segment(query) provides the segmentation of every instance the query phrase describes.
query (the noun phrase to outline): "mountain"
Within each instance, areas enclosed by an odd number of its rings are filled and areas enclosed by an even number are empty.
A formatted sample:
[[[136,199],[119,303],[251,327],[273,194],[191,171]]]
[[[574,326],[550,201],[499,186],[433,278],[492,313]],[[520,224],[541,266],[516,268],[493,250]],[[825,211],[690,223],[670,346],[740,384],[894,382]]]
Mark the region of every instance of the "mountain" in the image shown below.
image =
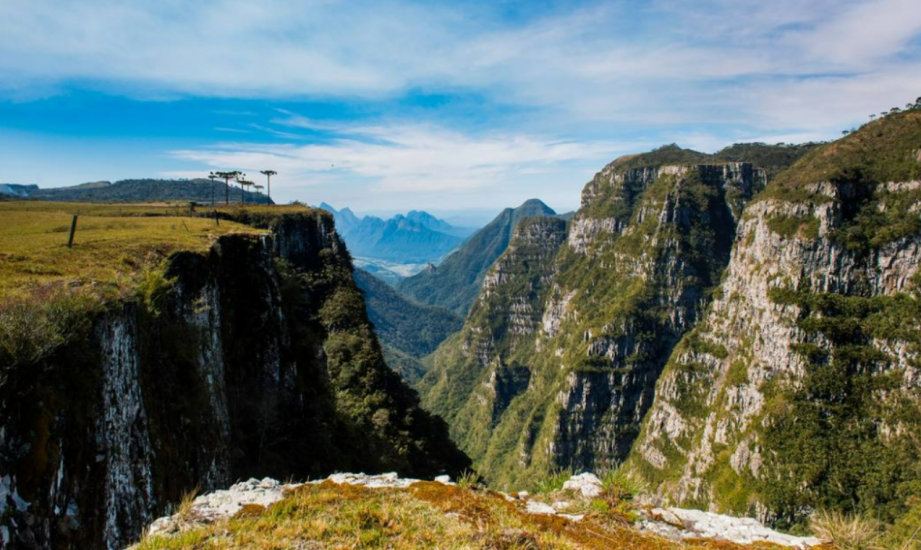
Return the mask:
[[[385,358],[389,354],[388,364],[400,373],[407,382],[414,383],[421,377],[419,359],[431,353],[450,335],[461,329],[462,321],[459,316],[443,308],[418,304],[406,299],[390,286],[362,269],[355,269],[354,274],[356,285],[363,292],[368,315],[382,344],[394,349],[385,352]]]
[[[604,168],[583,190],[581,207],[570,222],[548,217],[526,219],[516,226],[506,251],[488,268],[460,332],[446,340],[431,357],[431,367],[418,385],[425,406],[443,416],[451,426],[452,437],[472,457],[478,470],[497,486],[509,486],[559,468],[588,471],[610,467],[627,458],[653,400],[657,381],[676,346],[695,325],[717,288],[730,257],[736,227],[747,203],[766,185],[768,173],[746,162],[721,162],[701,153],[668,145],[647,154],[621,157]],[[423,277],[419,276],[401,282],[401,291]],[[435,275],[466,247],[446,258]],[[744,149],[765,154],[761,146]]]
[[[406,216],[399,214],[387,220],[372,216],[365,216],[359,219],[348,207],[338,211],[326,203],[322,203],[319,207],[330,212],[335,216],[340,232],[354,256],[367,260],[377,260],[399,264],[422,264],[438,261],[462,242],[463,229],[458,229],[424,212],[412,211]],[[387,266],[377,266],[385,270]],[[395,277],[400,276],[393,271]]]
[[[830,509],[867,514],[884,522],[894,521],[921,493],[921,329],[921,222],[917,207],[921,198],[921,109],[876,120],[842,139],[813,150],[776,178],[759,198],[746,207],[723,280],[697,324],[675,348],[656,386],[656,397],[628,463],[632,470],[655,490],[675,500],[738,513],[755,510],[785,526],[801,524],[812,509]]]
[[[82,235],[63,261],[43,243],[61,243],[60,223],[70,215],[35,202],[3,203],[0,229],[18,238],[0,241],[3,275],[0,281],[0,501],[3,546],[14,548],[126,548],[153,518],[175,509],[187,493],[227,488],[237,480],[270,477],[308,479],[340,471],[396,472],[428,479],[446,472],[457,477],[471,463],[448,438],[445,423],[420,408],[418,396],[385,363],[353,274],[349,255],[327,213],[295,206],[233,212],[218,225],[196,216],[144,216],[140,207],[123,216],[121,207],[100,205],[81,216]]]
[[[217,204],[225,204],[225,183],[219,180],[214,181],[212,194],[212,180],[202,178],[189,180],[143,179],[120,180],[114,183],[104,182],[91,182],[69,187],[39,189],[29,190],[28,198],[41,200],[89,202],[158,202],[189,201],[210,204],[213,197]],[[246,191],[244,194],[246,203],[273,203],[265,194]],[[241,189],[237,186],[231,185],[227,198],[230,203],[241,203]]]
[[[328,211],[333,214],[335,219],[337,229],[343,236],[352,228],[360,223],[360,219],[347,207],[339,211],[327,203],[323,201],[318,208]]]
[[[423,211],[417,211],[413,210],[406,214],[407,219],[431,230],[459,237],[466,237],[476,231],[476,228],[464,227],[457,227],[453,226],[447,222]]]
[[[522,218],[537,216],[554,216],[555,212],[539,200],[531,199],[514,209],[508,207],[486,226],[475,233],[458,249],[445,258],[437,268],[431,268],[399,282],[398,289],[407,296],[421,303],[445,307],[461,315],[466,315],[482,283],[487,270],[506,249],[515,226]]]

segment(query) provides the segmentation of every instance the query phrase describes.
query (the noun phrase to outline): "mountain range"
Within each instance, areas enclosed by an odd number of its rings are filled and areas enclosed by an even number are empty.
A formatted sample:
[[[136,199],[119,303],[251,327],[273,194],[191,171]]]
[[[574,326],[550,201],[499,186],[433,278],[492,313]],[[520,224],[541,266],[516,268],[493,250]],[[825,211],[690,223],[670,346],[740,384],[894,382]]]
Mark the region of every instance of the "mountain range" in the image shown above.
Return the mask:
[[[378,260],[398,264],[423,264],[437,262],[461,243],[470,230],[465,228],[457,228],[424,212],[412,211],[405,215],[399,214],[386,220],[373,216],[358,217],[348,208],[338,210],[323,202],[319,207],[332,213],[336,220],[338,230],[349,247],[351,253],[357,258]],[[385,265],[378,264],[379,271],[389,271]],[[400,277],[390,277],[391,282]]]

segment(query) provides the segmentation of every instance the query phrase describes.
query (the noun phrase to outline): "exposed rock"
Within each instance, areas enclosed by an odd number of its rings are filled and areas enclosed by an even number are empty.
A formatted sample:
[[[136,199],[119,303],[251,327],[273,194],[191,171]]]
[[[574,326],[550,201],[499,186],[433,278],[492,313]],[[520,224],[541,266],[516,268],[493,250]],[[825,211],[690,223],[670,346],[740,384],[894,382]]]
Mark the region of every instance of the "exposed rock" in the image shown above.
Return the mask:
[[[582,473],[572,477],[563,484],[563,489],[577,492],[586,498],[593,498],[599,496],[603,490],[602,482],[598,477],[591,473]]]
[[[558,512],[553,506],[539,501],[529,500],[526,505],[526,512],[531,514],[544,515],[554,515]]]
[[[638,523],[638,528],[673,540],[692,539],[704,539],[723,540],[741,544],[750,544],[756,542],[767,542],[779,545],[800,548],[806,548],[819,545],[821,541],[814,537],[800,537],[784,534],[765,527],[753,518],[738,518],[696,510],[676,508],[657,508],[650,511],[649,516]]]

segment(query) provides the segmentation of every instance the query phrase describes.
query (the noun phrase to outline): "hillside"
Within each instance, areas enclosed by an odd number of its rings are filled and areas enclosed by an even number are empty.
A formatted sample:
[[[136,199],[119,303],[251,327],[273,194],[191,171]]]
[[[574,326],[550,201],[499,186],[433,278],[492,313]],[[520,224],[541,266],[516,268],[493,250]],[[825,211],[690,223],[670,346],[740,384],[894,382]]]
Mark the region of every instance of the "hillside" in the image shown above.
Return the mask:
[[[779,175],[760,198],[746,208],[722,283],[697,326],[678,344],[657,384],[656,398],[630,459],[629,466],[660,493],[679,501],[740,513],[758,510],[786,526],[802,524],[811,509],[833,509],[866,514],[887,522],[903,516],[921,494],[921,373],[918,360],[921,324],[918,266],[921,261],[921,222],[917,206],[921,197],[921,111],[915,110],[877,120],[842,139],[811,151],[791,168]]]
[[[212,181],[204,178],[188,180],[153,179],[133,179],[114,182],[93,182],[69,187],[33,189],[28,192],[27,198],[41,200],[76,202],[130,202],[145,203],[193,201],[210,205],[212,200]],[[225,196],[225,181],[216,179],[213,185],[213,196],[216,204],[224,204],[226,199],[232,204],[241,202],[241,188],[232,182],[229,191]],[[245,203],[273,203],[265,194],[244,191]]]
[[[469,237],[462,246],[448,256],[434,269],[430,269],[398,282],[398,290],[420,303],[445,307],[462,316],[466,315],[482,283],[487,270],[507,248],[513,229],[521,218],[535,216],[554,216],[555,212],[537,199],[530,199],[515,209],[507,208],[489,224]]]
[[[406,299],[391,287],[371,274],[361,269],[355,269],[354,274],[355,282],[364,295],[369,319],[373,323],[376,333],[384,345],[393,348],[389,353],[385,351],[385,357],[389,355],[388,364],[398,372],[410,383],[415,383],[420,377],[418,360],[434,351],[443,340],[460,329],[463,323],[460,317],[443,308],[421,305]]]
[[[420,409],[417,395],[388,368],[365,311],[364,300],[351,275],[353,266],[328,214],[301,207],[222,208],[219,221],[163,206],[36,202],[2,202],[0,220],[0,415],[4,419],[0,449],[0,532],[15,548],[120,548],[137,539],[144,525],[173,507],[192,489],[213,490],[250,476],[313,477],[347,469],[429,476],[464,470],[470,463],[448,438],[444,422]],[[81,212],[74,247],[66,248],[67,232],[73,211]]]

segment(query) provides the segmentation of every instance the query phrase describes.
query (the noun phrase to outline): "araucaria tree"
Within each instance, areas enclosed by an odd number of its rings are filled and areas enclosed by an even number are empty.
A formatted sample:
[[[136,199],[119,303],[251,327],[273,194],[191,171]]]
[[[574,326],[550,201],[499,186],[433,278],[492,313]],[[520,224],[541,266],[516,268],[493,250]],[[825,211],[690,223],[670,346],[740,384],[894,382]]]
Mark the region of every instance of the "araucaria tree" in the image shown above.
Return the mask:
[[[271,198],[271,178],[273,175],[277,175],[277,172],[273,170],[263,170],[259,172],[267,177],[267,195],[270,200]]]
[[[229,180],[236,178],[244,176],[240,171],[219,171],[214,173],[217,177],[225,180],[225,204],[229,206]]]

